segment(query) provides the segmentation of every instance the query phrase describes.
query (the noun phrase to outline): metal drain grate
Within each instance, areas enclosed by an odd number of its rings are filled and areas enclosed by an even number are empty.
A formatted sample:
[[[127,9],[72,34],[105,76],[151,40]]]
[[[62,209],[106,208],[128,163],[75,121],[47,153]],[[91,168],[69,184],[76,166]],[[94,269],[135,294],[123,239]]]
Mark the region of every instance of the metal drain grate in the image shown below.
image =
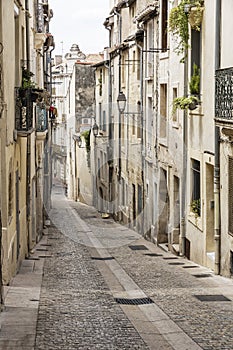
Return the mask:
[[[169,263],[169,265],[184,265],[184,263],[182,262],[173,262]]]
[[[151,257],[159,257],[164,256],[162,254],[152,253],[147,253],[144,255]]]
[[[196,297],[199,301],[206,302],[204,301],[208,302],[212,302],[219,301],[221,302],[232,301],[223,295],[194,295],[194,297]]]
[[[113,260],[116,258],[112,257],[91,257],[92,260],[97,260],[102,261]]]
[[[115,298],[115,300],[118,304],[129,305],[138,305],[151,304],[155,302],[151,299],[152,298],[146,297],[144,298],[129,299],[127,298]]]
[[[191,265],[189,266],[184,266],[182,267],[186,269],[193,268],[199,268],[199,266]]]
[[[148,248],[143,245],[132,245],[128,247],[132,250],[148,250]]]
[[[212,277],[212,275],[210,274],[193,274],[192,276],[196,277],[197,278],[205,278]]]

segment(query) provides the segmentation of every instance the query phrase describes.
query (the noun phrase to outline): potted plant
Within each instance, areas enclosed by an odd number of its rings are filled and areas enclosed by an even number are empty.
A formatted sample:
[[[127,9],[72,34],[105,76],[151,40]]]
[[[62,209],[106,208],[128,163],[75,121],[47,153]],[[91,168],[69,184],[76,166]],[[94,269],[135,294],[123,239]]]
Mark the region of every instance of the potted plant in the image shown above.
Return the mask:
[[[175,98],[173,101],[173,113],[176,113],[175,112],[178,108],[183,110],[187,109],[191,110],[195,110],[200,103],[200,71],[199,67],[195,64],[193,66],[193,73],[190,80],[189,85],[189,89],[190,95],[186,97],[184,96]]]
[[[186,97],[184,96],[178,97],[173,100],[173,114],[175,113],[177,109],[185,110],[190,109],[190,110],[194,110],[200,102],[199,98],[196,96],[191,95]]]
[[[200,26],[202,21],[204,8],[203,6],[203,2],[199,1],[197,1],[195,6],[191,7],[190,10],[188,18],[190,24],[192,28],[196,30],[200,30]]]
[[[194,216],[200,216],[201,211],[200,200],[201,199],[196,199],[192,201],[190,207],[191,207],[191,211],[196,215]]]

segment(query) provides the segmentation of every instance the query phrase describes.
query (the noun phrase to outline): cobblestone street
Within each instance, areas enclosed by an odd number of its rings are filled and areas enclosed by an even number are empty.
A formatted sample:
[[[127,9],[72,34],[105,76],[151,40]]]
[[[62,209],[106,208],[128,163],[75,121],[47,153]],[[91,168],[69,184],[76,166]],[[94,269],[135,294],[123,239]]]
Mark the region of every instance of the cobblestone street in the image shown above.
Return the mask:
[[[47,241],[41,248],[41,255],[45,261],[38,315],[35,350],[70,349],[127,349],[190,350],[199,349],[212,350],[233,349],[232,329],[233,317],[233,281],[214,275],[210,271],[187,260],[170,254],[143,239],[135,232],[114,222],[111,218],[103,219],[93,208],[66,199],[63,187],[54,185],[53,198],[53,208],[50,215],[51,225],[48,230]],[[212,301],[206,301],[209,295],[217,297]],[[138,299],[138,305],[131,305],[134,299]],[[139,301],[149,301],[145,305]]]

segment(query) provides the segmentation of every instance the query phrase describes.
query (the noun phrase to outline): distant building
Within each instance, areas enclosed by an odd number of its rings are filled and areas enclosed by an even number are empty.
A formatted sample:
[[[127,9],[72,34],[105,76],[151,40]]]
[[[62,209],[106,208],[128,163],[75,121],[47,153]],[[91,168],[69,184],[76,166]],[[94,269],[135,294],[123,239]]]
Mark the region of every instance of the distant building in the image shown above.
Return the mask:
[[[95,118],[94,90],[95,80],[94,69],[92,65],[103,58],[103,54],[86,54],[82,53],[77,44],[73,44],[69,52],[65,54],[63,62],[53,67],[53,104],[57,111],[57,116],[54,124],[53,147],[53,172],[54,176],[58,177],[66,184],[68,197],[77,200],[81,200],[92,205],[92,186],[90,174],[90,168],[89,151],[87,143],[88,141],[88,134]],[[78,141],[82,138],[82,145]]]

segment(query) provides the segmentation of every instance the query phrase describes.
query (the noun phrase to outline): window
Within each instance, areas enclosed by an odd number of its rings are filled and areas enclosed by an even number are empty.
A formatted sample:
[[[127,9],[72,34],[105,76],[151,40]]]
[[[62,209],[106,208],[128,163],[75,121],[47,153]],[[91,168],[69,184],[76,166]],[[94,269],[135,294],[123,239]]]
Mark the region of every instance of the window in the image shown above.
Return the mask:
[[[132,71],[135,72],[136,60],[136,53],[137,52],[133,51],[133,58],[132,67]]]
[[[199,216],[200,216],[201,212],[200,193],[200,162],[196,160],[192,159],[192,185],[191,204],[191,211]]]
[[[192,30],[191,33],[191,73],[191,77],[194,73],[194,66],[196,65],[199,70],[200,73],[198,74],[201,74],[200,67],[201,69],[201,31]]]
[[[172,118],[173,122],[178,122],[178,111],[176,108],[176,110],[172,112]],[[177,88],[173,88],[173,100],[177,98],[178,96],[178,90]]]
[[[125,59],[124,55],[122,55],[121,66],[121,81],[124,86],[125,83]]]
[[[167,41],[168,35],[167,37],[168,29],[167,31],[168,15],[168,0],[162,0],[162,10],[161,27],[161,44],[162,52],[166,52],[167,50]]]
[[[106,131],[106,112],[104,109],[103,114],[103,125],[102,130],[105,131]]]
[[[151,20],[148,24],[147,37],[147,72],[147,77],[153,76],[153,60],[154,56],[152,52],[149,51],[152,49],[153,49],[153,23]]]
[[[103,104],[99,103],[99,128],[102,129],[102,105]]]
[[[136,9],[136,5],[134,3],[130,8],[130,16],[132,20],[135,16]]]
[[[13,185],[12,172],[10,172],[9,176],[8,193],[8,216],[10,217],[12,216],[13,208]]]
[[[161,138],[165,138],[167,133],[167,95],[167,84],[161,84],[160,87],[160,136]]]
[[[102,96],[102,92],[103,78],[103,72],[101,68],[100,72],[99,83],[99,96]]]

